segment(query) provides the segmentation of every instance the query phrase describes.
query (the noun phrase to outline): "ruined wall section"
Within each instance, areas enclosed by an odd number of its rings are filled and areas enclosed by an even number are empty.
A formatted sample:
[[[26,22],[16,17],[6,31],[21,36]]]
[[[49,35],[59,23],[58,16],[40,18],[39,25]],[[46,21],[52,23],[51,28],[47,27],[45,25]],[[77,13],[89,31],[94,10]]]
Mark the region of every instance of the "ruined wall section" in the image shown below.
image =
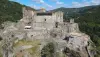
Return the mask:
[[[68,25],[69,29],[68,27],[68,32],[71,33],[73,32],[78,33],[79,32],[79,28],[77,23],[71,23]]]
[[[53,14],[53,18],[55,21],[56,22],[63,23],[63,12],[59,11],[54,13]]]
[[[53,38],[65,38],[67,34],[68,36],[68,33],[77,32],[75,33],[79,32],[78,24],[73,22],[75,21],[71,19],[70,22],[68,22],[64,23],[63,20],[63,12],[60,12],[62,11],[52,13],[52,15],[44,15],[40,16],[42,15],[37,15],[36,11],[35,13],[34,11],[34,15],[31,14],[33,13],[32,10],[28,10],[25,8],[23,8],[23,16],[24,16],[16,25],[16,26],[20,32],[21,33],[24,35],[26,34],[27,38],[33,39],[36,38],[44,38],[48,36],[48,38],[51,36],[52,39],[52,36],[56,36]],[[55,35],[50,35],[52,34],[53,34]]]
[[[31,23],[33,23],[33,27],[32,25],[33,29],[47,29],[48,30],[53,29],[54,25],[55,27],[54,19],[53,21],[52,16],[34,16],[34,21]]]
[[[23,7],[23,17],[32,17],[34,15],[34,11],[30,8],[26,7]]]

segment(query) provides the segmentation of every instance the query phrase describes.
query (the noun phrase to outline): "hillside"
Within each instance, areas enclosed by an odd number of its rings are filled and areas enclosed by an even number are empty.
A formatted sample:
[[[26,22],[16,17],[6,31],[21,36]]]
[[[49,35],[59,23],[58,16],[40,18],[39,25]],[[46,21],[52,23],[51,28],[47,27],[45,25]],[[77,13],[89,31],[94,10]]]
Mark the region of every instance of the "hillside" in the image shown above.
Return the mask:
[[[81,15],[88,11],[94,9],[95,9],[100,6],[100,5],[97,6],[90,6],[78,8],[65,8],[63,7],[52,10],[50,11],[57,12],[55,11],[60,11],[64,12],[64,19],[68,19],[67,20],[71,18],[75,18],[74,19],[79,17],[80,15],[83,16]]]
[[[18,20],[22,18],[22,5],[18,3],[9,1],[7,0],[1,0],[0,3],[0,23],[3,23],[5,21],[12,21],[16,22],[16,20]]]
[[[33,12],[29,10],[31,9],[24,8],[23,17],[21,20],[16,23],[12,22],[5,22],[3,25],[4,29],[0,29],[0,35],[2,38],[3,39],[0,46],[2,47],[0,49],[3,50],[0,54],[1,54],[1,57],[6,57],[4,56],[9,57],[93,57],[95,54],[91,52],[95,52],[94,44],[92,42],[89,36],[89,35],[86,34],[81,32],[79,29],[78,23],[71,22],[67,23],[69,22],[63,22],[63,17],[62,19],[63,15],[62,17],[63,12],[55,12],[54,15],[48,14],[50,15],[46,14],[43,14],[43,12],[40,12],[40,16],[38,12],[33,16],[34,15],[29,12]],[[59,17],[54,19],[55,18],[51,16]],[[58,19],[61,18],[61,20]],[[2,53],[3,51],[3,55]]]
[[[65,15],[65,17],[64,15],[65,21],[66,21],[71,18],[74,18],[76,22],[80,23],[79,24],[80,30],[85,33],[86,33],[91,36],[92,41],[95,43],[97,49],[97,53],[100,54],[99,50],[100,52],[100,5],[96,5],[98,6],[91,6],[79,8],[60,8],[53,10],[56,11],[63,11]],[[68,13],[67,15],[65,14]]]
[[[84,10],[82,14],[81,13],[78,19],[76,19],[76,22],[78,22],[80,26],[81,31],[85,32],[86,33],[91,36],[92,41],[94,42],[97,48],[97,53],[100,54],[99,50],[100,52],[100,6],[96,6],[95,8],[87,9],[89,10]],[[100,55],[98,56],[100,57]]]
[[[88,34],[88,36],[89,34],[91,38],[94,43],[95,43],[97,51],[97,55],[94,57],[100,57],[99,53],[100,55],[100,5],[96,6],[91,6],[79,8],[64,8],[64,7],[52,10],[53,11],[63,11],[64,13],[64,20],[66,21],[72,18],[76,19],[75,20],[75,22],[79,23],[80,30],[83,32]],[[28,7],[23,5],[22,5],[16,2],[5,0],[1,0],[0,3],[0,24],[6,21],[10,21],[17,22],[18,19],[19,21],[22,17],[22,7]],[[2,28],[1,25],[0,28]],[[35,10],[34,8],[33,10]]]
[[[60,11],[64,12],[64,19],[70,19],[70,17],[71,17],[75,14],[76,15],[77,14],[78,16],[79,9],[77,8],[66,8],[63,7],[56,9],[50,11],[57,12],[55,11]]]
[[[16,2],[11,1],[7,0],[0,0],[0,24],[6,21],[18,22],[16,21],[22,18],[22,7],[28,7],[28,6],[22,5]],[[35,10],[34,8],[33,10]],[[29,8],[30,8],[31,7],[29,7]]]

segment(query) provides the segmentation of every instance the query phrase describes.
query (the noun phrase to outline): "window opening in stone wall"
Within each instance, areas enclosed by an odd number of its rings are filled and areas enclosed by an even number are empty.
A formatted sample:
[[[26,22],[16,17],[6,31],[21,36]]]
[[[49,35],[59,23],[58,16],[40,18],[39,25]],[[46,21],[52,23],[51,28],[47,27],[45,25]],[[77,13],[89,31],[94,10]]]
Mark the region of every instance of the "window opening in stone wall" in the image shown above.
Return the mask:
[[[33,35],[30,36],[33,37]]]
[[[19,51],[22,52],[22,50]]]
[[[55,23],[56,28],[58,28],[58,22]]]
[[[26,23],[29,25],[31,25],[31,22]]]
[[[55,34],[51,35],[55,38],[57,35],[58,34]]]
[[[31,18],[32,20],[32,17]]]
[[[66,37],[62,40],[66,40],[68,42],[69,41],[69,37]]]
[[[46,21],[46,20],[47,19],[43,20]]]
[[[14,35],[11,35],[11,37],[14,37]]]

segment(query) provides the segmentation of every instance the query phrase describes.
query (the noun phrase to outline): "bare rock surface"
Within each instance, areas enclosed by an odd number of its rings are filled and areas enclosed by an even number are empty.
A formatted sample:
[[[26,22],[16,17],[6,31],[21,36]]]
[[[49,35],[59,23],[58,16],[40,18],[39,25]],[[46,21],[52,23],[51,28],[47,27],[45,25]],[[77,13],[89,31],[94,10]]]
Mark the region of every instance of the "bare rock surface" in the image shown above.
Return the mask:
[[[90,48],[92,47],[90,43],[89,45],[89,41],[91,41],[89,36],[84,33],[80,32],[79,27],[78,29],[78,24],[74,22],[74,19],[71,19],[70,22],[63,22],[63,12],[59,11],[59,12],[50,13],[46,12],[35,12],[31,10],[26,10],[24,7],[23,9],[23,18],[16,23],[10,22],[6,22],[1,25],[5,28],[4,29],[0,29],[0,36],[4,39],[1,41],[1,45],[2,47],[0,49],[1,50],[3,51],[0,54],[2,54],[2,57],[15,57],[13,56],[20,57],[38,57],[48,56],[50,57],[52,55],[52,56],[53,57],[88,57],[94,57],[92,53],[92,56],[91,56],[91,52]],[[50,49],[54,51],[52,54],[49,51],[48,51],[48,55],[46,55],[47,53],[45,55],[46,50],[48,50]],[[52,46],[52,45],[48,47],[48,43],[54,43],[52,44],[55,46]],[[54,49],[51,48],[51,46],[54,47]],[[42,55],[41,53],[43,52],[43,56]],[[45,48],[46,47],[48,48]]]

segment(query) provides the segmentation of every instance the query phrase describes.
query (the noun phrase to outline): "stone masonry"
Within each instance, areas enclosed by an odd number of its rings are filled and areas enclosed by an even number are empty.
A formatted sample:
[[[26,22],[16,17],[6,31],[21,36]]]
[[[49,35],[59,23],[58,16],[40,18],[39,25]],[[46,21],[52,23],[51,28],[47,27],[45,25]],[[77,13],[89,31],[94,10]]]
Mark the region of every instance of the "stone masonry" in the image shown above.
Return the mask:
[[[75,24],[74,19],[70,19],[70,22],[64,22],[63,19],[63,12],[60,11],[56,12],[48,12],[43,9],[42,9],[39,11],[34,11],[31,9],[24,7],[23,10],[23,18],[16,23],[10,22],[9,21],[2,24],[2,27],[3,25],[4,29],[0,30],[0,35],[3,39],[7,39],[5,40],[9,42],[8,44],[7,45],[11,43],[9,41],[9,40],[14,39],[20,40],[23,39],[30,40],[39,39],[43,39],[46,41],[49,41],[44,39],[53,39],[55,40],[53,41],[57,42],[58,46],[57,48],[56,46],[57,52],[61,51],[66,47],[68,47],[73,50],[77,51],[81,50],[79,51],[83,51],[83,47],[86,47],[88,44],[89,39],[90,41],[90,37],[84,33],[80,32],[79,30],[78,23],[76,23]],[[10,54],[9,53],[8,57],[11,56],[10,57],[14,54]],[[88,57],[88,54],[87,54],[83,57]],[[3,55],[5,55],[2,57],[7,57],[4,53]],[[11,51],[8,51],[11,53],[12,50],[11,48]],[[86,53],[87,52],[83,52],[82,54]],[[90,54],[89,51],[88,53]],[[12,42],[14,42],[13,40]],[[11,45],[10,47],[12,47]],[[4,48],[6,48],[5,46]]]

